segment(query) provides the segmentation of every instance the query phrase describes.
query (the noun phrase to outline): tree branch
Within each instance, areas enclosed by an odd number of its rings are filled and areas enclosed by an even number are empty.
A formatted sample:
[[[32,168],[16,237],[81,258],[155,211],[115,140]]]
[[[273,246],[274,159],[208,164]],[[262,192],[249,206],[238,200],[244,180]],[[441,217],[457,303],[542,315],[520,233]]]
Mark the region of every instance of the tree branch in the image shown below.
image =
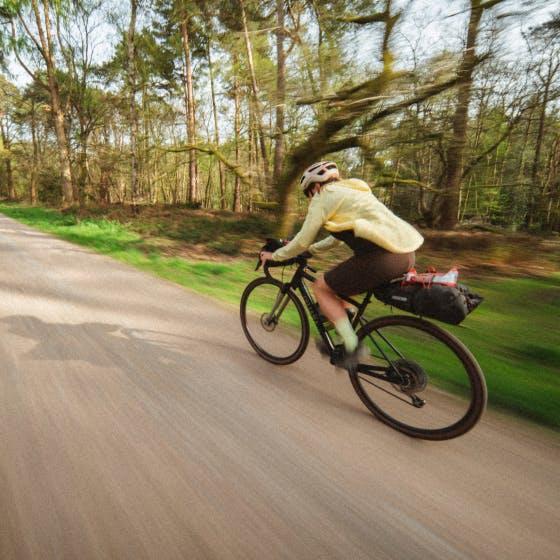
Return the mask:
[[[525,108],[510,122],[507,128],[504,132],[498,139],[498,140],[480,154],[471,160],[464,168],[460,179],[465,179],[475,166],[487,155],[496,149],[502,142],[508,138],[512,131],[514,127],[520,120],[522,116],[527,108]]]
[[[364,16],[343,16],[334,18],[338,21],[349,23],[354,23],[360,25],[379,22],[383,22],[387,20],[388,14],[385,12],[379,12],[370,15]]]
[[[486,0],[488,1],[482,3],[479,7],[479,9],[484,10],[489,9],[502,2],[504,1],[502,0]]]
[[[454,76],[453,78],[427,87],[420,93],[413,97],[409,98],[385,108],[367,119],[364,124],[364,129],[370,128],[374,124],[386,117],[396,113],[405,108],[415,104],[420,103],[458,84],[461,80],[459,76]]]
[[[11,20],[11,33],[14,44],[13,50],[17,60],[22,67],[29,76],[41,86],[48,90],[47,84],[40,79],[37,73],[32,71],[22,60],[16,45],[17,41],[14,22]]]
[[[226,156],[215,147],[209,144],[204,145],[198,144],[185,144],[175,147],[157,147],[158,150],[170,153],[178,153],[187,152],[193,149],[214,156],[220,161],[242,181],[246,186],[253,187],[254,185],[251,179],[251,175],[240,165],[226,158]]]
[[[24,29],[26,33],[33,42],[40,53],[43,57],[45,57],[45,53],[42,47],[31,32],[25,21],[21,15],[18,10],[18,18]],[[13,27],[13,23],[12,21],[12,25]]]
[[[396,184],[408,186],[412,186],[420,188],[431,192],[438,193],[443,192],[443,189],[438,189],[420,181],[412,179],[408,179],[396,177],[380,177],[376,184],[381,186],[382,185]]]

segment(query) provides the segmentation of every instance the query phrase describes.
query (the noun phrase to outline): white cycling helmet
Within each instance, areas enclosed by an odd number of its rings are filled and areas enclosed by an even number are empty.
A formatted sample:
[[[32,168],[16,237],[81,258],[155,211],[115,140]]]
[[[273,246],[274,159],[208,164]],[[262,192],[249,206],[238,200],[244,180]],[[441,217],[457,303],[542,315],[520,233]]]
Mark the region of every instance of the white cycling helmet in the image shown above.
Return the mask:
[[[300,185],[306,195],[309,186],[315,183],[322,183],[332,178],[338,179],[340,176],[336,163],[329,161],[323,161],[315,163],[306,169],[301,178]]]

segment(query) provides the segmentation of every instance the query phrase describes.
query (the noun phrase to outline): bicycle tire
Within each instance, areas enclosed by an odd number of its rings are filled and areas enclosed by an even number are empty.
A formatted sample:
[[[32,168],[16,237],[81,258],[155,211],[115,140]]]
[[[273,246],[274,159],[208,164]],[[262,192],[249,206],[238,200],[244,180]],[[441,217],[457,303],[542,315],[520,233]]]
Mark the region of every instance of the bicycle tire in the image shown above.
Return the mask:
[[[252,293],[258,288],[267,284],[273,286],[279,290],[283,285],[281,282],[273,278],[261,277],[250,282],[246,287],[242,295],[240,305],[240,316],[242,328],[245,335],[251,345],[258,355],[267,361],[277,365],[288,365],[298,360],[304,353],[308,345],[310,333],[309,322],[305,310],[301,301],[291,289],[285,293],[293,304],[298,314],[301,328],[299,342],[294,352],[284,356],[275,355],[264,348],[258,343],[252,335],[248,326],[248,322],[247,305],[250,300]]]
[[[448,425],[436,428],[419,428],[395,418],[376,402],[371,397],[367,385],[379,386],[366,379],[367,375],[361,374],[358,370],[350,371],[349,375],[354,389],[364,404],[373,415],[386,424],[399,431],[413,437],[430,440],[446,440],[461,436],[473,428],[480,419],[485,409],[487,400],[487,390],[483,373],[475,358],[464,344],[453,335],[428,321],[414,317],[397,315],[377,318],[364,325],[357,334],[361,342],[374,332],[379,336],[381,330],[385,334],[393,328],[407,328],[418,334],[422,333],[442,343],[458,361],[463,366],[470,385],[470,401],[464,414],[456,421]],[[438,362],[438,354],[434,353],[431,359],[441,368],[446,367]],[[380,399],[385,398],[389,405],[392,401],[377,390],[376,394]],[[444,396],[445,392],[435,387],[434,392]],[[462,402],[463,407],[468,405],[453,395],[454,402]],[[400,406],[403,411],[409,410],[398,403],[393,407]],[[389,394],[392,392],[385,389],[380,390]],[[426,384],[431,383],[426,374]],[[424,348],[422,352],[430,351]],[[424,391],[425,387],[419,390]]]

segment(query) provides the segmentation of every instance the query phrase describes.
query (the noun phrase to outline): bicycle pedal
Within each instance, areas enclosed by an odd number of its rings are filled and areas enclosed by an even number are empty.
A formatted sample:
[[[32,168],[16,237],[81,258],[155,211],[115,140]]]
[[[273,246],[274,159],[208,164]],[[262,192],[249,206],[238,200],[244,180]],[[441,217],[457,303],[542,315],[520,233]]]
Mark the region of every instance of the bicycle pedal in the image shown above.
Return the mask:
[[[330,363],[335,366],[340,367],[340,364],[343,359],[345,350],[344,349],[344,345],[342,344],[337,344],[339,345],[335,345],[334,349],[330,356]]]

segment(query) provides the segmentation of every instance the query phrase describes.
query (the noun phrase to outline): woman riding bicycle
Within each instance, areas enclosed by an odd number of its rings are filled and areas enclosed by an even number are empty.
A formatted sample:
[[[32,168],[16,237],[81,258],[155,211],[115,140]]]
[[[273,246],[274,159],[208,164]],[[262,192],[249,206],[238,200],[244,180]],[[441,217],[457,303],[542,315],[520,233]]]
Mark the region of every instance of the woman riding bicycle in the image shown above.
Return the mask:
[[[368,184],[359,179],[341,179],[335,162],[323,161],[314,164],[305,171],[300,182],[301,187],[310,201],[306,218],[300,231],[288,244],[274,252],[262,252],[260,256],[263,264],[269,259],[280,261],[292,258],[307,250],[314,255],[344,242],[355,254],[317,278],[313,285],[314,294],[322,312],[334,325],[343,342],[345,353],[345,364],[355,361],[358,348],[358,339],[339,296],[352,296],[372,289],[408,271],[415,263],[415,251],[423,244],[423,238],[415,228],[394,214],[374,196]],[[322,227],[332,234],[318,242],[312,243]]]

